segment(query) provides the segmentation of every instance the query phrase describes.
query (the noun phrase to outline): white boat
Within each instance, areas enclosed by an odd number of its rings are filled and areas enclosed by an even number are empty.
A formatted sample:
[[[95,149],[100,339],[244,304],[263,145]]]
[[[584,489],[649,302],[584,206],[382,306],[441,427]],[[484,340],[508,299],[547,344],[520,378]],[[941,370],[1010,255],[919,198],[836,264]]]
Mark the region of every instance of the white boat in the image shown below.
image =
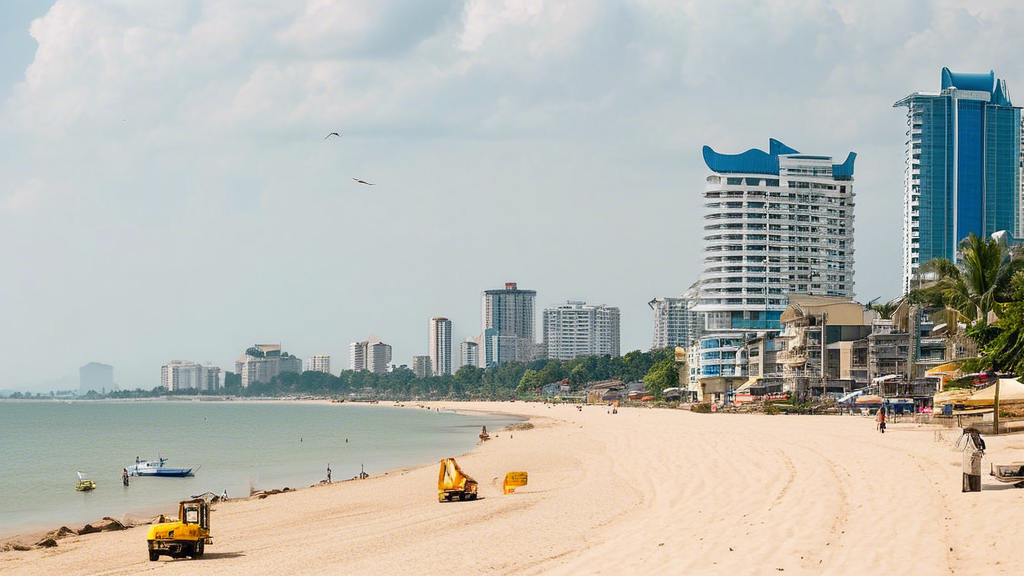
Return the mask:
[[[129,475],[141,477],[149,476],[164,477],[185,477],[193,475],[193,468],[178,468],[165,466],[166,459],[162,457],[155,461],[143,460],[137,460],[136,464],[127,467]]]

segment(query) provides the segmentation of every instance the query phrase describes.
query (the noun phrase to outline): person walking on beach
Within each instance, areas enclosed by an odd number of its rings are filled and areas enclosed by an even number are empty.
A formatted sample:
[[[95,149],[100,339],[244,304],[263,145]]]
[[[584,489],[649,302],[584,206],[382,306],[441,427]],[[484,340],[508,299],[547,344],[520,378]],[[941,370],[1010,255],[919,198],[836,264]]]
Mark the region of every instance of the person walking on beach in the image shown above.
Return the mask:
[[[877,416],[878,430],[879,428],[880,433],[885,433],[886,423],[886,418],[885,407],[884,405],[878,409]]]
[[[327,480],[330,485],[331,482],[331,478],[332,472],[329,464],[328,463],[327,470]]]

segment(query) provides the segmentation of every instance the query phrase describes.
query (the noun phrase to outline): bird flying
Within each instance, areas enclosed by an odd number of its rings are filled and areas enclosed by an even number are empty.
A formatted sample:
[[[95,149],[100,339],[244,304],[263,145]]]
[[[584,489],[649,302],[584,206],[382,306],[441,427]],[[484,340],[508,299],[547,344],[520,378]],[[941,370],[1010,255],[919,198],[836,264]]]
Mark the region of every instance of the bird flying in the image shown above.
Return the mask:
[[[372,186],[376,185],[375,184],[364,181],[353,177],[352,179],[358,183],[365,185]]]
[[[331,132],[324,138],[327,139],[332,136],[340,137],[339,133],[335,132]]]

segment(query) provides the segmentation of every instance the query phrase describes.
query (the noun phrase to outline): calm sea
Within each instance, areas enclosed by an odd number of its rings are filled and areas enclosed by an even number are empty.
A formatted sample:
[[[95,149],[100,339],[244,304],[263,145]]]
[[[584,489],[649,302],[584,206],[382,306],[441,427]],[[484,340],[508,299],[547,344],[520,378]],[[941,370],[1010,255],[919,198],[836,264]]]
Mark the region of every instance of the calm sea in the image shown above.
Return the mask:
[[[334,482],[356,476],[363,465],[368,474],[428,463],[472,450],[482,424],[494,431],[515,420],[506,417],[487,415],[465,415],[416,409],[372,406],[214,402],[102,402],[56,403],[0,401],[0,535],[97,520],[105,516],[119,518],[128,513],[143,515],[195,494],[227,491],[230,498],[248,496],[250,484],[258,489],[307,487],[325,478],[330,463]],[[159,455],[168,459],[167,466],[199,468],[192,478],[132,478],[128,488],[122,487],[121,472],[139,456],[153,460]],[[93,492],[75,492],[78,470],[98,484]]]

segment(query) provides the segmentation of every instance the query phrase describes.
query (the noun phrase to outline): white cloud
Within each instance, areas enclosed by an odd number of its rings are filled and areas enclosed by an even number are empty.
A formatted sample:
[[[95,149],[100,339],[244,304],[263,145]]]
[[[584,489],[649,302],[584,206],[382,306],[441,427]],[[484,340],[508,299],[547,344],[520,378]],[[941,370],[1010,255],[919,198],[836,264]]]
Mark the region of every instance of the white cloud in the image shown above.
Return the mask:
[[[15,214],[22,214],[38,207],[45,199],[45,192],[46,186],[43,180],[36,178],[32,178],[6,195],[0,196],[0,213]]]

